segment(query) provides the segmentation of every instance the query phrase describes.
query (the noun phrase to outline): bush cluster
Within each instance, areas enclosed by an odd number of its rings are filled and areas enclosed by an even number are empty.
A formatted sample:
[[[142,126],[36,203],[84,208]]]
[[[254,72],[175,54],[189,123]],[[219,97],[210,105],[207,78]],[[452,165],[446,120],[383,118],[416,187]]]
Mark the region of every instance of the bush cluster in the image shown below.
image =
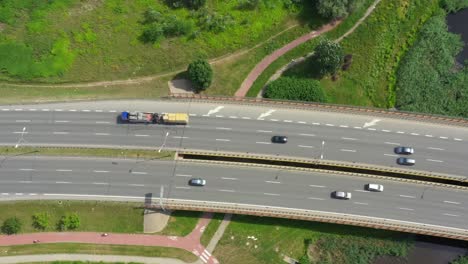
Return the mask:
[[[144,13],[144,17],[143,24],[145,24],[145,29],[140,37],[143,42],[148,43],[154,43],[160,40],[165,37],[174,37],[188,35],[192,32],[194,26],[190,20],[181,19],[174,15],[165,16],[159,12],[153,9],[149,9]]]
[[[276,80],[271,82],[267,87],[264,94],[264,97],[272,99],[295,100],[305,101],[322,102],[326,102],[326,97],[325,93],[320,85],[319,81],[311,79],[300,78],[290,77],[281,77]]]
[[[67,214],[61,217],[57,224],[57,230],[61,231],[68,230],[72,230],[77,229],[80,225],[80,220],[79,216],[75,213],[70,213],[72,214]],[[22,221],[16,217],[7,218],[3,223],[1,227],[1,232],[9,235],[19,233],[23,225]],[[50,215],[45,212],[37,213],[33,214],[32,219],[32,226],[36,229],[43,231],[50,227]]]

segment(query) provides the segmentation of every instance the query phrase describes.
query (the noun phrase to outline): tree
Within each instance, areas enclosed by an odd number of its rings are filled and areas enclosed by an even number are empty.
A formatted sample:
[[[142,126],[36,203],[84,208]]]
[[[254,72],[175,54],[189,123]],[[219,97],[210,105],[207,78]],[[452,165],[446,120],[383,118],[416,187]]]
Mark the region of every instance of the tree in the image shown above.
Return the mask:
[[[164,31],[163,26],[157,23],[152,23],[145,29],[144,30],[141,36],[141,40],[146,43],[152,43],[156,42],[162,38],[164,37]]]
[[[21,229],[22,225],[21,221],[17,218],[16,217],[12,217],[5,220],[1,228],[2,232],[9,235],[18,233]]]
[[[195,92],[199,92],[208,88],[211,84],[213,76],[213,71],[209,63],[205,60],[201,59],[198,59],[194,61],[188,66],[188,72],[189,78],[191,81],[193,85]]]
[[[316,7],[319,14],[324,17],[327,18],[335,19],[344,17],[348,15],[348,4],[349,4],[348,0],[319,0],[317,1],[317,5]]]
[[[49,215],[46,213],[37,213],[32,216],[33,220],[33,226],[38,229],[45,230],[49,225]]]
[[[332,74],[336,73],[341,66],[343,59],[344,54],[343,49],[340,44],[334,42],[326,39],[323,39],[317,46],[314,50],[314,54],[312,58],[312,61],[318,69],[319,75],[323,76],[327,74]]]
[[[264,94],[266,98],[276,99],[295,100],[305,101],[324,102],[326,101],[326,96],[323,90],[320,85],[319,81],[311,79],[288,77],[281,77],[276,80],[272,82],[268,85]]]
[[[58,229],[61,231],[68,230],[66,229],[72,230],[78,228],[80,225],[80,221],[79,216],[75,213],[71,213],[73,214],[68,214],[64,216],[61,217],[58,224]]]

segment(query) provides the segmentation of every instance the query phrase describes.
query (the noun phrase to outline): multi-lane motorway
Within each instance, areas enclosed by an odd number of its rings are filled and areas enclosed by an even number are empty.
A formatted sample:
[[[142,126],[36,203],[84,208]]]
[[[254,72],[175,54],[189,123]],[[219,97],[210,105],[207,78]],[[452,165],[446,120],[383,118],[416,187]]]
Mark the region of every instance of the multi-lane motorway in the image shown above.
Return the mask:
[[[145,195],[151,193],[154,198],[160,198],[160,187],[164,186],[163,193],[164,197],[196,200],[241,203],[308,209],[377,217],[466,229],[468,211],[465,191],[389,181],[320,173],[278,170],[274,169],[187,163],[180,161],[147,161],[89,158],[31,157],[11,157],[2,163],[0,183],[0,197],[6,198],[21,197],[52,196],[58,198],[68,195],[76,195],[82,198],[105,199],[117,196],[140,197],[139,201],[143,201]],[[332,199],[329,194],[336,189],[353,192],[353,199],[346,201]],[[386,190],[381,193],[368,192],[364,190],[364,185],[371,182],[383,184]],[[205,187],[194,187],[187,184],[190,177],[202,177],[208,181]]]
[[[468,159],[468,128],[443,126],[434,124],[393,119],[343,114],[259,107],[194,103],[141,102],[123,101],[118,103],[106,102],[0,107],[0,145],[15,145],[21,136],[23,128],[26,128],[24,136],[25,144],[40,145],[95,145],[149,147],[160,148],[165,141],[164,147],[257,153],[356,162],[389,166],[398,166],[395,161],[398,156],[393,151],[394,147],[401,145],[414,147],[416,163],[414,169],[457,175],[464,177],[468,176],[468,167],[465,163]],[[179,126],[116,124],[116,117],[121,110],[140,110],[162,112],[188,112],[192,116],[188,126]],[[270,138],[274,135],[287,135],[290,141],[285,145],[272,144]]]

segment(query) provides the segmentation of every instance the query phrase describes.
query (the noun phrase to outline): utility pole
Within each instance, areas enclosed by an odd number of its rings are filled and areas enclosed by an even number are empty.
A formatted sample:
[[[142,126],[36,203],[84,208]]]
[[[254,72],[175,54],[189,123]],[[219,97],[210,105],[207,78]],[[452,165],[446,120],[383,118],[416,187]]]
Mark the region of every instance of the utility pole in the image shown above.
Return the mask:
[[[21,135],[18,141],[15,146],[15,148],[18,148],[20,146],[21,142],[27,143],[26,142],[24,139],[24,135],[26,132],[26,127],[23,127],[23,129],[21,133],[20,133]]]
[[[321,150],[320,160],[321,159],[323,159],[324,151],[324,149],[325,141],[322,141]]]
[[[166,211],[163,205],[163,201],[164,187],[162,184],[160,190],[160,195],[159,204],[161,208],[164,212]]]
[[[164,147],[166,143],[168,135],[169,135],[169,132],[166,132],[166,133],[163,143],[160,147],[158,151],[158,153],[160,153]]]

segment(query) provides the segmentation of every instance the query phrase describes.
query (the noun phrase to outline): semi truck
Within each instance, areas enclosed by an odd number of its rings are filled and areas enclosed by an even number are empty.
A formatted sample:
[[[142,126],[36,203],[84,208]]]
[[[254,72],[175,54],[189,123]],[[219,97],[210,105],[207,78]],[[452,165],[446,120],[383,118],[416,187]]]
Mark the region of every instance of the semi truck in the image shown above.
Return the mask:
[[[121,113],[120,118],[121,121],[127,123],[143,123],[147,124],[151,123],[158,124],[168,124],[183,125],[187,125],[189,120],[189,115],[185,113],[162,113],[140,112],[133,112],[125,111]]]

